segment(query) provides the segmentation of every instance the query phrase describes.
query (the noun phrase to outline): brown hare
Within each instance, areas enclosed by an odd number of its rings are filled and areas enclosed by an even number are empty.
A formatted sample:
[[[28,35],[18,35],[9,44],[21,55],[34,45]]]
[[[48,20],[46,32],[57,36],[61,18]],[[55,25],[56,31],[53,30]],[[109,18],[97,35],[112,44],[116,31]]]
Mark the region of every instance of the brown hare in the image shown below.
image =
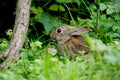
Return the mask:
[[[71,57],[75,56],[73,55],[81,52],[78,51],[84,51],[84,53],[88,53],[89,49],[89,45],[85,39],[83,39],[85,38],[81,36],[81,34],[86,33],[92,30],[87,28],[81,27],[80,27],[76,29],[71,28],[67,26],[60,26],[58,27],[50,33],[50,38],[54,41],[56,42],[58,49],[58,53],[63,56],[67,56],[66,55]]]

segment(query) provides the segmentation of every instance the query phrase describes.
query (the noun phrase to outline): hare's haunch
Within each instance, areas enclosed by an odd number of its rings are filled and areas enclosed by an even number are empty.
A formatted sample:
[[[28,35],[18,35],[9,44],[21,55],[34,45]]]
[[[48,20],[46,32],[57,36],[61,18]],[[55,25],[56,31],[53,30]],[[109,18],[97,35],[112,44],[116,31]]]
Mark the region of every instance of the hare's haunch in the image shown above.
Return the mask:
[[[78,51],[84,51],[84,53],[87,53],[89,50],[89,46],[87,42],[81,35],[81,34],[86,33],[92,30],[90,30],[90,29],[82,27],[75,29],[68,27],[62,26],[60,26],[58,27],[50,33],[50,38],[56,42],[57,44],[58,49],[58,53],[61,55],[67,55],[71,57],[75,54],[78,53],[80,52]]]

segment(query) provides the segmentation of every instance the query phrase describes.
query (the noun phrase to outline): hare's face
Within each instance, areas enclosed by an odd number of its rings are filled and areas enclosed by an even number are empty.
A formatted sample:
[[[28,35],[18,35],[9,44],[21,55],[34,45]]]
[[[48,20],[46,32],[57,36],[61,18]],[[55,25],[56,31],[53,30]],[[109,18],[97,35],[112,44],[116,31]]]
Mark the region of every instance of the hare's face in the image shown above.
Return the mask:
[[[72,29],[68,27],[64,27],[60,26],[61,27],[58,27],[50,33],[50,38],[54,40],[58,43],[63,43],[67,41],[69,38],[70,40],[70,34],[69,34],[72,30]]]

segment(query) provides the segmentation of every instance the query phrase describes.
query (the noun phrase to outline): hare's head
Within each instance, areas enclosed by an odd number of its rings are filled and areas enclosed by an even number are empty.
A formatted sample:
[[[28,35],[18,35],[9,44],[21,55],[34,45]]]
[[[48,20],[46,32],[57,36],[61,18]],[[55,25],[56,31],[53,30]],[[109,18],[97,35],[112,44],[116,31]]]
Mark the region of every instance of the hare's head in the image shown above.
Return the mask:
[[[60,26],[58,27],[50,33],[50,38],[54,40],[58,43],[63,43],[70,39],[72,36],[78,36],[83,33],[86,33],[90,31],[90,29],[82,27],[75,29],[72,28],[67,26]]]

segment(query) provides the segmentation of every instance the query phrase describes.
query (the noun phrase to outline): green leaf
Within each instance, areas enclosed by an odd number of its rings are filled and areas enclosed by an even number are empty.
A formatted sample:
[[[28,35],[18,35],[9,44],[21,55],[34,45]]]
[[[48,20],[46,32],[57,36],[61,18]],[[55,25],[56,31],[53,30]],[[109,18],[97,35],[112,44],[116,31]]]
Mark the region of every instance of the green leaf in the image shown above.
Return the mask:
[[[35,42],[31,42],[30,45],[30,46],[32,50],[33,51],[37,51],[42,48],[42,42],[36,41]]]
[[[114,13],[115,12],[112,8],[108,8],[110,9],[107,9],[107,14],[109,15]]]
[[[49,9],[50,10],[54,11],[58,11],[59,6],[58,8],[58,6],[60,5],[54,4],[50,6]]]
[[[90,43],[91,45],[91,50],[96,51],[103,52],[101,51],[106,51],[108,49],[106,45],[100,40],[96,39],[92,39],[92,43]]]
[[[89,10],[96,10],[97,8],[94,4],[90,4],[89,8],[91,9]]]
[[[12,29],[8,29],[6,32],[6,36],[7,34],[10,38],[11,37],[13,33]]]
[[[59,25],[60,24],[62,23],[57,19],[57,18],[46,13],[43,13],[38,21],[39,22],[43,24],[44,26],[44,28],[46,32],[46,34],[50,34],[49,33],[52,29],[53,28]]]
[[[110,63],[114,65],[118,64],[119,66],[120,64],[120,53],[119,55],[120,50],[119,50],[115,48],[110,48],[112,49],[109,49],[108,53],[104,55],[105,60]]]
[[[109,35],[111,35],[113,37],[119,37],[119,34],[118,33],[110,32]]]
[[[72,3],[76,1],[72,0],[56,0],[56,2],[61,3]]]
[[[65,8],[64,7],[60,5],[59,8],[60,11],[65,11]]]
[[[37,8],[39,9],[37,9],[39,14],[41,14],[43,11],[44,10],[40,7]]]
[[[41,7],[35,8],[37,7],[31,7],[32,14],[33,12],[35,15],[34,20],[37,21],[40,17],[43,12],[43,9]]]
[[[81,0],[56,0],[57,3],[77,3],[78,6],[80,6],[82,2]]]
[[[38,10],[34,7],[30,7],[32,8],[30,9],[33,13],[37,13]]]
[[[44,10],[40,7],[36,8],[37,7],[31,7],[30,11],[31,10],[34,14],[38,14],[37,15],[42,13],[43,11]]]
[[[103,11],[106,9],[107,9],[107,7],[104,3],[100,3],[100,10]]]
[[[115,20],[120,20],[120,15],[115,15]]]

